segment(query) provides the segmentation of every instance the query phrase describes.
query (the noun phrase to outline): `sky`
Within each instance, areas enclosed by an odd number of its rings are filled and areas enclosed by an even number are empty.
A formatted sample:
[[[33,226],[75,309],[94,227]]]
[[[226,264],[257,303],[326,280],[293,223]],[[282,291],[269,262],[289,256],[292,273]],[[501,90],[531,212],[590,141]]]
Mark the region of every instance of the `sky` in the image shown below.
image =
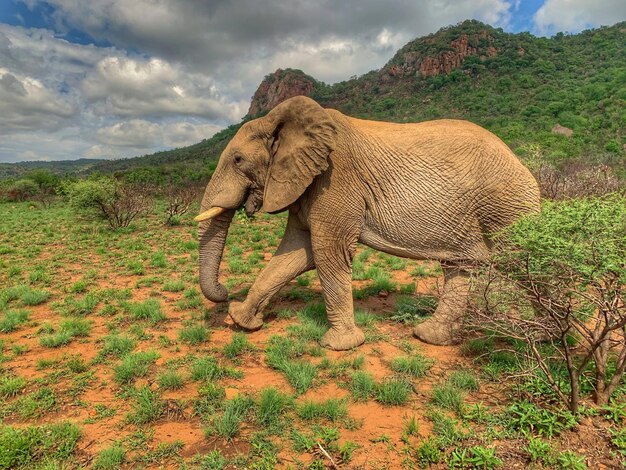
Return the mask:
[[[382,67],[399,48],[411,40],[467,19],[476,19],[511,32],[529,31],[537,36],[550,36],[560,31],[573,33],[626,20],[626,0],[226,0],[0,0],[0,162],[132,157],[196,143],[231,124],[239,122],[248,110],[250,99],[263,77],[279,68],[297,68],[326,83],[335,83]]]

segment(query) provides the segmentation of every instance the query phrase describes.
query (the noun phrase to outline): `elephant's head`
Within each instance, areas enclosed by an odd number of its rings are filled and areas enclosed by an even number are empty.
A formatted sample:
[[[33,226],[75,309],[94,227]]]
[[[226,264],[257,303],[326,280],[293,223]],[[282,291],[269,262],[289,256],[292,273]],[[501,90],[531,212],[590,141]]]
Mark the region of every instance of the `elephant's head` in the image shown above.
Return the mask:
[[[328,157],[335,147],[335,127],[328,113],[314,101],[305,97],[294,97],[280,104],[264,117],[249,122],[243,125],[224,150],[214,173],[206,188],[202,203],[202,212],[195,220],[200,222],[199,233],[200,284],[203,294],[210,300],[218,302],[227,300],[227,290],[218,281],[219,267],[230,222],[236,210],[243,206],[250,216],[262,207],[266,212],[274,213],[282,211],[299,198],[316,176],[328,168]]]

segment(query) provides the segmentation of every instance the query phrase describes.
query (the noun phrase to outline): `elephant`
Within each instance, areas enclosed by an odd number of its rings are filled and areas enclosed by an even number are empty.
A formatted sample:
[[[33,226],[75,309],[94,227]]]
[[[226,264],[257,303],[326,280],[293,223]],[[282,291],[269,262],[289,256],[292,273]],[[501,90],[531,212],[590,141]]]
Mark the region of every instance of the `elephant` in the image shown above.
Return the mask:
[[[444,273],[444,284],[436,310],[430,318],[416,326],[413,332],[418,339],[434,345],[453,344],[457,339],[468,302],[470,266],[486,261],[494,245],[493,235],[525,214],[539,210],[539,190],[536,180],[502,141],[486,129],[467,121],[446,119],[404,124],[357,119],[323,107],[309,97],[297,96],[284,101],[262,117],[246,122],[226,146],[205,191],[198,216],[200,284],[204,296],[214,302],[226,302],[229,293],[218,281],[219,268],[230,223],[236,210],[242,207],[249,216],[260,210],[270,213],[288,212],[285,234],[275,254],[253,283],[244,302],[231,301],[228,314],[236,324],[247,330],[258,330],[263,324],[263,311],[274,294],[295,277],[317,268],[330,327],[321,340],[321,345],[334,350],[347,350],[364,343],[364,333],[354,322],[352,288],[352,261],[358,242],[389,254],[419,260],[439,260]]]

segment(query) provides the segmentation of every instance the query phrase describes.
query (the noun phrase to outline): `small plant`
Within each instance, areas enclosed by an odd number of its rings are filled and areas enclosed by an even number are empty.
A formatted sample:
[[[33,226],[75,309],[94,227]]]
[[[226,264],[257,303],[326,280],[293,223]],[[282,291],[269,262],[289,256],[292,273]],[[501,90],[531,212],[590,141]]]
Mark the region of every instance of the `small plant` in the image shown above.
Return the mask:
[[[548,465],[552,464],[551,463],[551,453],[552,451],[549,442],[543,441],[542,439],[529,436],[528,441],[528,445],[526,448],[532,462],[541,463]]]
[[[96,470],[114,470],[120,468],[126,459],[126,452],[124,448],[121,444],[117,443],[112,446],[102,450],[94,460],[92,468]]]
[[[398,297],[396,301],[395,310],[393,314],[390,318],[394,321],[400,323],[415,323],[417,320],[433,313],[437,305],[437,298],[430,296],[408,296],[404,295]]]
[[[135,400],[132,411],[127,416],[127,421],[132,424],[141,425],[151,422],[159,418],[162,414],[164,410],[164,405],[157,392],[153,391],[148,386],[144,386],[134,391],[132,395]]]
[[[423,467],[427,467],[433,464],[436,464],[440,462],[442,454],[439,441],[430,435],[429,437],[420,442],[420,443],[415,450],[415,456],[418,463]]]
[[[237,396],[232,400],[228,401],[221,416],[218,416],[213,420],[212,427],[208,429],[209,434],[216,434],[229,440],[238,435],[242,421],[254,405],[254,403],[252,399],[248,397]]]
[[[167,280],[163,285],[163,290],[167,292],[179,292],[184,290],[185,288],[185,283],[181,280]]]
[[[479,387],[479,383],[476,376],[473,372],[462,370],[454,371],[450,376],[448,382],[450,385],[460,390],[469,391],[478,391]]]
[[[257,418],[261,425],[268,427],[275,425],[279,422],[282,416],[292,405],[292,398],[286,395],[274,388],[267,388],[262,390],[259,401],[259,405],[257,413]]]
[[[214,450],[203,455],[198,455],[192,459],[192,463],[196,465],[200,468],[204,470],[223,470],[227,464],[227,460],[222,454],[219,450]]]
[[[327,419],[334,422],[347,417],[347,406],[344,400],[336,399],[331,399],[321,402],[307,401],[301,404],[298,408],[298,416],[302,419],[310,421],[310,420]]]
[[[28,321],[29,317],[29,312],[26,310],[7,310],[0,319],[0,333],[8,333],[16,330],[18,326]]]
[[[103,345],[98,355],[100,358],[110,356],[117,357],[121,357],[133,350],[135,347],[135,342],[130,336],[114,334],[105,337]]]
[[[291,360],[293,361],[286,361],[280,368],[291,385],[298,393],[305,393],[310,388],[318,373],[317,368],[311,363],[299,360],[297,361]]]
[[[242,333],[235,333],[232,337],[231,342],[225,345],[223,349],[223,352],[226,357],[232,360],[236,358],[245,352],[251,352],[256,349],[254,345],[249,342],[246,335]]]
[[[130,353],[123,357],[122,362],[114,368],[114,378],[117,383],[122,384],[127,384],[136,378],[144,376],[148,373],[149,367],[152,364],[158,359],[159,355],[156,351],[152,350],[151,351],[143,352]]]
[[[175,370],[166,370],[157,377],[157,382],[160,388],[166,390],[176,390],[181,388],[184,384],[184,380],[181,374]]]
[[[79,428],[71,423],[56,423],[39,426],[15,427],[7,425],[0,425],[0,464],[0,468],[32,468],[41,463],[44,458],[61,463],[67,461],[73,454],[81,434]]]
[[[165,252],[161,251],[156,251],[152,256],[150,260],[150,265],[153,267],[159,268],[163,268],[167,267],[167,260],[165,254]]]
[[[242,375],[237,370],[220,366],[215,358],[209,356],[196,359],[192,362],[190,369],[192,380],[197,380],[210,381],[226,377],[238,378]]]
[[[179,338],[183,341],[191,345],[197,345],[208,340],[209,334],[209,330],[205,326],[198,324],[194,325],[188,326],[181,330],[179,334]]]
[[[587,470],[587,465],[585,464],[585,460],[584,456],[579,456],[570,450],[566,450],[558,455],[556,459],[560,469],[569,470]]]
[[[5,375],[0,376],[0,397],[4,398],[8,398],[16,396],[25,388],[26,384],[26,379],[20,376],[10,376],[7,374],[3,374]]]
[[[403,428],[403,437],[406,438],[410,436],[418,436],[419,430],[419,425],[416,416],[414,414],[410,417],[405,416]]]
[[[407,402],[412,389],[409,383],[403,380],[393,378],[384,381],[377,385],[375,395],[375,400],[384,405],[397,406],[403,405]]]
[[[476,447],[461,449],[458,448],[453,450],[448,463],[451,468],[469,468],[492,469],[496,468],[502,465],[502,461],[497,457],[495,449],[491,448],[487,448],[480,446],[474,446]]]
[[[38,305],[48,300],[50,293],[44,290],[29,289],[24,292],[20,298],[23,305],[29,306],[33,306]]]
[[[549,410],[538,406],[528,402],[516,402],[509,406],[503,414],[504,421],[509,428],[524,433],[529,433],[547,437],[552,437],[559,434],[563,431],[574,427],[577,423],[575,416],[568,411],[554,410]]]
[[[353,397],[356,401],[366,401],[372,398],[376,392],[377,383],[371,374],[365,371],[356,371],[351,375],[352,380],[350,384],[350,390]]]
[[[433,388],[432,393],[432,402],[440,407],[454,411],[460,416],[463,414],[463,394],[456,388],[447,384],[439,385]]]
[[[413,377],[423,377],[432,366],[433,361],[420,355],[414,355],[412,356],[407,356],[394,358],[391,363],[391,369],[399,373],[406,374]]]
[[[160,302],[156,299],[148,299],[143,302],[135,303],[128,303],[127,308],[132,317],[137,320],[148,320],[154,324],[155,324],[166,319],[166,317],[162,312]]]

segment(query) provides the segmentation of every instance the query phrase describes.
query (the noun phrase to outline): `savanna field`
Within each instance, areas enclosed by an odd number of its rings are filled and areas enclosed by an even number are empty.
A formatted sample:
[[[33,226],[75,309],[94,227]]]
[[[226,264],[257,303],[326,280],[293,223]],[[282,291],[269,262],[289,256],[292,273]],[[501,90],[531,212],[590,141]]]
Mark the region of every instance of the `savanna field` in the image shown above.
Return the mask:
[[[265,326],[256,333],[238,331],[227,316],[227,306],[209,303],[199,291],[196,226],[192,219],[199,209],[196,205],[173,226],[164,225],[163,202],[127,228],[112,230],[103,221],[82,217],[60,199],[49,208],[30,202],[0,203],[0,468],[257,468],[570,468],[619,468],[625,461],[626,386],[620,385],[607,405],[594,406],[586,394],[576,414],[556,401],[549,387],[523,364],[509,342],[487,330],[473,332],[460,346],[433,347],[412,338],[412,325],[431,313],[436,305],[441,271],[436,263],[409,261],[359,247],[354,263],[353,287],[357,323],[366,333],[366,344],[351,351],[335,352],[320,348],[317,341],[328,329],[319,282],[313,270],[291,282],[269,304]],[[287,218],[260,214],[252,220],[239,213],[231,225],[220,276],[234,299],[241,300],[280,242]]]

